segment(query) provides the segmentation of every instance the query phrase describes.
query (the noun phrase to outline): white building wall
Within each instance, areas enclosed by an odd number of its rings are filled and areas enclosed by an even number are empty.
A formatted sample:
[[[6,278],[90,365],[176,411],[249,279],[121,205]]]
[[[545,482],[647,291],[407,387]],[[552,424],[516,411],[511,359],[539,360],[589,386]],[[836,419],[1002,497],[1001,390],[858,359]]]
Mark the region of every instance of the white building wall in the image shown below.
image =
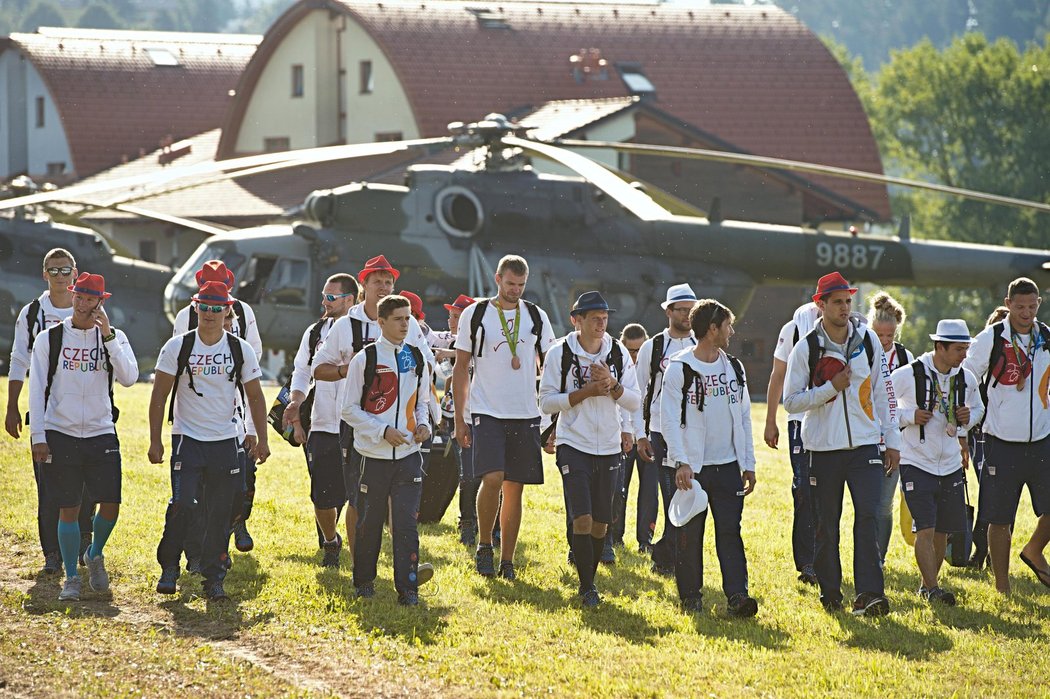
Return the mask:
[[[63,163],[67,174],[74,170],[69,146],[60,117],[48,88],[39,74],[28,60],[23,62],[26,84],[26,101],[25,105],[27,142],[28,146],[28,169],[31,176],[46,177],[49,163]],[[38,127],[36,119],[36,105],[38,97],[43,97],[45,106],[43,127]]]

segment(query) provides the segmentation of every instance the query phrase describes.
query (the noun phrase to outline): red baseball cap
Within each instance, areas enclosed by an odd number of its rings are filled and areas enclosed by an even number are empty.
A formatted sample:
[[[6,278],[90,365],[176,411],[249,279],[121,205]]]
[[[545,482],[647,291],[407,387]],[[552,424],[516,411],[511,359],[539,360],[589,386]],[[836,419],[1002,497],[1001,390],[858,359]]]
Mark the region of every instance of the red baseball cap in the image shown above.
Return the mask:
[[[410,300],[411,314],[418,320],[425,320],[425,314],[422,308],[422,299],[416,294],[409,291],[399,291],[398,294]]]
[[[444,304],[444,308],[449,311],[455,309],[464,310],[475,302],[474,298],[462,294],[461,293],[452,304]]]
[[[226,267],[225,263],[220,260],[208,260],[195,275],[198,286],[202,286],[207,282],[221,282],[226,285],[228,289],[232,290],[235,280],[234,274]]]
[[[364,267],[359,273],[359,279],[362,283],[370,273],[378,271],[383,271],[391,273],[396,281],[401,273],[397,269],[393,268],[383,254],[370,259],[366,262]]]
[[[838,271],[822,276],[818,281],[816,293],[812,297],[813,302],[817,302],[824,296],[835,291],[849,291],[851,295],[858,291],[857,287],[852,287],[849,283]]]
[[[74,293],[99,297],[104,300],[112,296],[112,294],[105,292],[105,282],[102,275],[94,274],[90,274],[85,272],[80,274],[73,284],[66,288]]]
[[[225,283],[220,281],[208,281],[201,286],[197,294],[192,297],[192,301],[212,304],[233,305],[234,301],[229,294],[229,289]]]

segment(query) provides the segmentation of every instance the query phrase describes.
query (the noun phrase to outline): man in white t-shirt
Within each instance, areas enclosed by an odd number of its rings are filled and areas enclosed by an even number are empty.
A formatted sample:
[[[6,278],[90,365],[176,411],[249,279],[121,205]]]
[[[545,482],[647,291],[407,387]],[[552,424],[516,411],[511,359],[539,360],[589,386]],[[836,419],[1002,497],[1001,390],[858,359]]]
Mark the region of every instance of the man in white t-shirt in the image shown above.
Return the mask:
[[[787,419],[789,458],[793,473],[792,484],[793,504],[792,545],[794,561],[799,581],[816,586],[818,581],[814,565],[816,544],[815,539],[816,512],[809,482],[809,457],[801,438],[802,414],[789,414]],[[787,368],[787,362],[794,345],[811,331],[820,317],[820,311],[816,304],[811,302],[797,308],[792,319],[781,328],[773,357],[773,365],[767,388],[767,415],[763,441],[772,449],[777,449],[780,435],[777,420],[778,409],[782,398]]]
[[[636,362],[637,380],[642,396],[642,430],[636,434],[638,455],[643,461],[656,463],[660,490],[663,500],[664,525],[662,538],[652,546],[653,568],[658,572],[668,575],[673,573],[674,559],[675,529],[667,517],[668,504],[675,490],[673,465],[666,460],[666,446],[661,431],[660,402],[663,374],[672,356],[685,349],[690,349],[697,344],[689,324],[689,314],[698,299],[688,283],[669,286],[662,306],[668,319],[668,327],[647,340],[639,351]]]
[[[305,331],[294,359],[294,369],[290,385],[291,396],[283,414],[283,425],[294,429],[294,439],[305,447],[311,484],[310,495],[318,528],[321,533],[321,547],[324,551],[322,566],[338,568],[343,542],[337,531],[339,510],[347,503],[340,440],[340,406],[337,399],[341,382],[313,382],[311,374],[317,351],[339,318],[343,318],[356,301],[359,289],[357,282],[350,274],[333,274],[327,280],[320,295],[324,316]],[[313,397],[309,418],[309,433],[304,431],[300,409],[312,389]],[[347,540],[352,554],[354,541]]]
[[[523,488],[527,484],[542,484],[543,478],[536,377],[543,355],[555,340],[550,321],[543,310],[522,298],[528,278],[528,263],[518,255],[506,255],[498,263],[495,279],[499,292],[495,298],[479,300],[462,313],[455,345],[457,357],[453,375],[456,437],[462,448],[474,447],[471,477],[483,479],[477,497],[479,543],[474,562],[478,572],[487,578],[495,575],[492,533],[498,510],[501,524],[501,559],[498,573],[505,579],[515,579],[513,557],[521,521]],[[470,427],[468,431],[468,398]]]
[[[669,456],[675,466],[675,486],[679,491],[695,488],[694,479],[706,493],[715,528],[716,546],[722,577],[722,585],[730,617],[753,617],[757,612],[757,602],[749,595],[747,565],[741,534],[741,522],[744,500],[756,487],[755,460],[750,414],[750,401],[742,364],[725,351],[733,334],[734,317],[730,309],[712,298],[698,301],[690,314],[690,324],[698,341],[695,348],[679,351],[666,369],[660,407],[663,432]],[[676,551],[675,574],[680,600],[684,609],[694,612],[702,611],[701,593],[703,586],[703,539],[707,512],[705,508],[680,528]]]
[[[6,431],[15,439],[19,439],[23,426],[22,416],[19,408],[19,399],[29,372],[31,357],[36,338],[41,333],[71,316],[73,312],[72,292],[67,288],[78,275],[75,259],[69,251],[56,247],[46,254],[43,261],[42,277],[48,285],[48,290],[22,308],[15,321],[14,338],[10,356],[8,388],[8,400],[5,424]],[[39,463],[33,465],[37,491],[37,511],[38,533],[45,560],[43,572],[56,575],[62,568],[57,532],[59,508],[47,493]],[[81,530],[81,554],[91,542],[91,525],[94,507],[89,494],[85,490],[81,504],[79,522]]]
[[[203,478],[207,497],[201,561],[205,595],[213,602],[228,599],[222,584],[226,574],[226,547],[235,494],[243,482],[238,452],[241,447],[237,413],[238,391],[243,387],[257,436],[252,456],[261,464],[269,457],[266,425],[266,406],[260,383],[261,372],[256,355],[247,342],[222,329],[228,307],[233,304],[227,285],[221,282],[206,282],[193,298],[200,323],[195,330],[167,341],[159,354],[149,407],[150,441],[148,456],[150,463],[161,464],[164,456],[162,433],[165,402],[174,389],[169,415],[172,427],[171,483],[172,497],[167,508],[164,532],[156,554],[163,571],[156,587],[160,594],[175,594],[180,561],[192,508],[196,507],[197,483]]]

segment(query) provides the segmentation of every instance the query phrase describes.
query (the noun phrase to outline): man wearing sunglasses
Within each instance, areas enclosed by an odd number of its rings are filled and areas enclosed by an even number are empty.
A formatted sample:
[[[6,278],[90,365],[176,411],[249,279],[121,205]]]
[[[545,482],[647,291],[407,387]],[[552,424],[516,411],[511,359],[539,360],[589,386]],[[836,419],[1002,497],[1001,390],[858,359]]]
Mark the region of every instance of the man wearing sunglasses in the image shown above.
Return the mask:
[[[71,317],[73,312],[72,293],[67,288],[77,275],[75,259],[69,251],[55,247],[44,256],[42,278],[48,285],[48,290],[22,308],[15,322],[14,342],[11,350],[8,387],[8,400],[5,424],[6,431],[17,440],[20,436],[23,426],[19,403],[20,395],[29,372],[32,352],[38,334]],[[37,485],[37,506],[38,533],[45,560],[43,571],[48,574],[57,574],[62,568],[57,531],[60,509],[47,494],[39,464],[34,463],[34,475]],[[91,524],[94,507],[85,489],[80,508],[80,524],[82,535],[81,554],[91,542]]]
[[[317,525],[323,537],[320,545],[324,551],[322,567],[338,568],[343,541],[337,531],[339,511],[347,502],[347,489],[344,481],[342,448],[340,442],[340,406],[337,402],[341,382],[312,381],[311,371],[317,350],[329,335],[334,324],[355,305],[359,289],[357,282],[350,274],[339,273],[328,277],[321,294],[322,318],[305,331],[294,359],[294,369],[290,385],[291,398],[284,412],[284,426],[293,428],[296,442],[305,445],[308,470],[311,481],[310,495]],[[312,389],[313,397],[308,434],[303,430],[300,409]],[[353,538],[345,540],[353,555]]]

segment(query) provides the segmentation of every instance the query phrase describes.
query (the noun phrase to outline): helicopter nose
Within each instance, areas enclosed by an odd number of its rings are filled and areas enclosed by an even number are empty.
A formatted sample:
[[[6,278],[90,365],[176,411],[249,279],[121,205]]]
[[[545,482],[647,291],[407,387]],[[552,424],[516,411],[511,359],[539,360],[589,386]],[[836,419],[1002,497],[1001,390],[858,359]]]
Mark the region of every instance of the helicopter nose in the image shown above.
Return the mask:
[[[164,303],[165,313],[173,324],[176,316],[181,309],[188,305],[194,292],[192,288],[172,282],[165,287],[164,296]]]

